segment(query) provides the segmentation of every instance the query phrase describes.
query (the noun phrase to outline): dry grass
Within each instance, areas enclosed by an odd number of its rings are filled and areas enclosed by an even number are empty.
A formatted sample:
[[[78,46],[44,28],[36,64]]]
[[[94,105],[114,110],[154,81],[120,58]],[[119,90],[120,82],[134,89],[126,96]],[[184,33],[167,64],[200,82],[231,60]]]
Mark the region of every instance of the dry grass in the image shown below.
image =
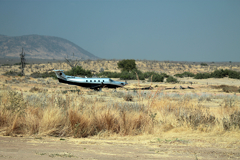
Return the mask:
[[[216,70],[217,69],[229,69],[237,71],[240,71],[240,67],[239,62],[229,63],[210,63],[209,62],[207,66],[202,66],[200,62],[196,63],[192,62],[176,62],[162,61],[158,61],[136,60],[136,64],[137,68],[144,72],[149,71],[154,71],[160,73],[160,72],[164,72],[168,74],[173,75],[178,73],[182,73],[186,71],[195,73],[212,72]],[[94,71],[93,73],[99,72],[102,67],[105,71],[120,72],[120,71],[117,66],[118,60],[86,60],[84,61],[80,61],[79,64],[81,66],[85,69],[88,69]],[[71,68],[67,63],[63,62],[58,62],[52,63],[54,62],[47,63],[47,60],[46,63],[38,64],[27,64],[25,68],[25,75],[29,75],[35,72],[43,73],[44,72],[48,72],[54,69],[57,69],[70,70]],[[20,72],[19,65],[15,65],[11,66],[1,66],[0,69],[0,74],[2,74],[8,72]]]
[[[20,134],[37,135],[64,136],[85,137],[97,135],[117,135],[121,136],[132,135],[151,135],[164,133],[173,130],[180,133],[183,128],[185,130],[198,131],[203,133],[228,132],[239,132],[240,122],[239,97],[234,95],[230,96],[220,97],[222,100],[218,107],[205,107],[200,103],[205,100],[219,99],[219,97],[213,95],[208,99],[210,97],[205,97],[194,94],[178,95],[180,94],[162,94],[161,90],[149,92],[139,91],[126,93],[122,92],[116,93],[114,97],[130,95],[135,98],[135,102],[114,102],[104,101],[100,103],[98,98],[88,98],[81,94],[70,92],[63,94],[61,92],[49,93],[32,93],[31,97],[30,95],[23,96],[23,93],[19,93],[10,89],[1,92],[0,117],[0,130],[3,134],[8,135]]]

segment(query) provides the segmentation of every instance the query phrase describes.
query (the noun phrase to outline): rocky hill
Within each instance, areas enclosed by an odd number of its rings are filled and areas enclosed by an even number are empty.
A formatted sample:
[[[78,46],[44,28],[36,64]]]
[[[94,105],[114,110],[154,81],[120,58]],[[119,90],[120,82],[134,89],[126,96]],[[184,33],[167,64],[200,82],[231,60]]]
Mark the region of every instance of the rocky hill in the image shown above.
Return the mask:
[[[65,57],[71,58],[74,52],[74,58],[83,59],[98,59],[98,57],[94,55],[75,44],[65,39],[57,37],[50,36],[32,35],[19,36],[13,37],[2,35],[0,35],[0,58],[13,58],[18,57],[21,52],[23,46],[26,57],[26,58],[43,59],[62,59],[67,58]]]

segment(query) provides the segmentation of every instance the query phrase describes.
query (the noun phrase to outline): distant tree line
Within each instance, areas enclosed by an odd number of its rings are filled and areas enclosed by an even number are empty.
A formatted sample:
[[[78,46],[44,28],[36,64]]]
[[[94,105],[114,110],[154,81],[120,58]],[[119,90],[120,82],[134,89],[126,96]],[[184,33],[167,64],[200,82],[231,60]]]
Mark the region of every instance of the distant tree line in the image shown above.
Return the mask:
[[[123,80],[138,80],[136,79],[143,80],[148,79],[148,81],[157,82],[163,82],[165,77],[168,77],[168,75],[164,73],[160,74],[159,74],[155,72],[147,72],[143,73],[143,72],[137,69],[136,65],[135,60],[131,59],[126,59],[119,61],[117,64],[119,69],[121,69],[121,71],[120,73],[114,72],[102,72],[97,75],[100,77],[117,78],[119,78]]]
[[[136,65],[135,60],[131,59],[130,60],[126,59],[128,60],[123,60],[118,62],[118,68],[121,69],[121,73],[115,72],[107,72],[103,70],[99,73],[97,75],[98,77],[119,78],[123,80],[138,80],[136,79],[143,80],[148,79],[148,81],[157,82],[163,82],[165,77],[166,79],[167,77],[166,82],[178,82],[177,79],[172,76],[170,76],[165,73],[147,72],[143,72],[137,69]],[[195,79],[219,78],[227,77],[235,79],[240,79],[240,72],[235,71],[226,69],[225,70],[221,69],[222,70],[215,70],[214,72],[210,73],[199,73],[195,74],[190,72],[184,72],[180,74],[175,74],[174,76],[182,78],[185,77],[192,77]],[[70,70],[65,72],[66,75],[75,76],[79,75],[84,76],[91,77],[93,76],[90,70],[86,70],[84,69],[80,66],[75,66]],[[42,73],[36,72],[31,74],[32,77],[37,78],[41,78],[52,77],[56,78],[56,77],[55,73],[51,72],[50,73],[46,72]],[[8,75],[10,74],[12,73],[8,73]]]
[[[236,79],[240,79],[240,72],[235,71],[226,69],[225,70],[222,69],[218,70],[213,71],[215,72],[209,73],[199,73],[195,74],[190,72],[185,72],[181,74],[177,74],[174,76],[182,78],[185,77],[193,77],[195,79],[199,79],[216,78],[223,78],[228,76],[230,78]]]

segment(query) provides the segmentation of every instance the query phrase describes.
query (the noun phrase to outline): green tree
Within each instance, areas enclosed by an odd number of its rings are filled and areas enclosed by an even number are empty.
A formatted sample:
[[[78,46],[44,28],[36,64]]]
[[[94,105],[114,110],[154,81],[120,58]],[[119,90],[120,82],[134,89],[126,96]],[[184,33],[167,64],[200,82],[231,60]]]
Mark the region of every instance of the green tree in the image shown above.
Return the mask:
[[[126,59],[119,61],[117,64],[119,69],[123,70],[121,71],[125,71],[129,72],[133,70],[133,69],[137,69],[136,66],[135,60],[133,59],[127,59],[125,60]]]

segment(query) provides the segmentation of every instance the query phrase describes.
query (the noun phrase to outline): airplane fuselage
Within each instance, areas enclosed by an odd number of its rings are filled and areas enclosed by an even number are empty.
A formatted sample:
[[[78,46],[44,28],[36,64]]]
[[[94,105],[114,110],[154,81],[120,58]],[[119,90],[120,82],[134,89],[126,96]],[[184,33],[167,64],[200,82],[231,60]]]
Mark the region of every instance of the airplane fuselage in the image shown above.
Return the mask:
[[[71,85],[75,85],[88,88],[97,90],[104,87],[111,88],[115,88],[122,87],[128,84],[125,82],[123,82],[115,81],[109,78],[84,78],[72,76],[65,75],[63,72],[63,70],[52,70],[55,72],[58,79],[60,83],[63,83]]]

